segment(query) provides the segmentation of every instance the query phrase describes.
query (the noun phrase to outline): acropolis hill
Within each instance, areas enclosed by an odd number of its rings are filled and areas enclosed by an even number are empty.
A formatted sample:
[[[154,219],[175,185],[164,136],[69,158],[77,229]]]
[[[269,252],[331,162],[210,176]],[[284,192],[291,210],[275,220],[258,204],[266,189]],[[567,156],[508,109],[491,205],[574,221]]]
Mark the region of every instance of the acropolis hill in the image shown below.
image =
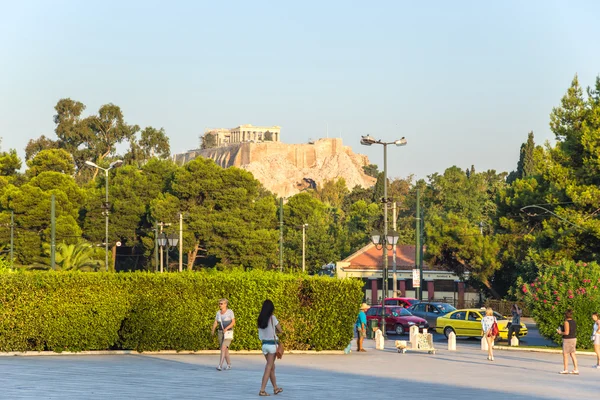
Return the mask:
[[[219,165],[224,168],[233,166],[242,168],[252,173],[267,189],[281,197],[289,197],[310,186],[311,182],[321,185],[324,181],[344,178],[350,191],[354,186],[371,187],[377,180],[363,173],[363,166],[370,165],[367,156],[354,153],[349,146],[344,146],[341,138],[327,138],[304,144],[286,144],[279,142],[263,142],[255,143],[249,142],[235,143],[220,147],[200,150],[194,150],[181,154],[174,155],[175,162],[181,165],[199,156],[212,159]]]

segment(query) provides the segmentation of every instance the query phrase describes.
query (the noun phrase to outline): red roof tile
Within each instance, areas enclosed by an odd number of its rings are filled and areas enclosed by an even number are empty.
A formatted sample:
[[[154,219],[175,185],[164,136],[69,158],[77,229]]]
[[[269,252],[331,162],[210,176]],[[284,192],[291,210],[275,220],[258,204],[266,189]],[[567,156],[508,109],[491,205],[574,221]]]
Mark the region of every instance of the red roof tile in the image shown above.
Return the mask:
[[[377,249],[372,243],[367,245],[355,253],[341,261],[350,263],[349,266],[344,267],[344,269],[365,269],[378,270],[383,268],[383,249]],[[398,269],[403,270],[412,270],[415,266],[415,245],[398,245],[396,248],[396,264]],[[441,266],[431,266],[423,261],[423,269],[427,271],[445,271],[446,269]],[[388,266],[391,267],[393,260],[393,251],[388,250]]]

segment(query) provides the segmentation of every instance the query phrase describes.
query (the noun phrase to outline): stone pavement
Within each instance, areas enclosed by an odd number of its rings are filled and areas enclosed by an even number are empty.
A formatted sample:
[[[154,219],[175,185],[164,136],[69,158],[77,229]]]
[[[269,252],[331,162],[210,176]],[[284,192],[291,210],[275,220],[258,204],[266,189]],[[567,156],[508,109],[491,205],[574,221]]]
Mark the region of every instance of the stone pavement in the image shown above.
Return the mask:
[[[435,356],[422,353],[398,354],[388,341],[385,352],[372,349],[365,353],[352,352],[348,355],[287,355],[277,362],[278,384],[285,389],[276,399],[331,399],[372,398],[376,396],[427,399],[514,399],[554,399],[567,398],[590,399],[596,397],[600,386],[600,371],[590,368],[596,362],[594,357],[579,357],[581,376],[560,376],[562,355],[518,352],[496,351],[495,362],[487,362],[485,353],[472,346],[459,346],[457,352],[449,352],[441,348]],[[215,370],[219,356],[209,355],[142,355],[127,355],[24,357],[0,357],[0,399],[252,399],[257,398],[265,359],[259,355],[232,355],[233,370],[219,372]]]

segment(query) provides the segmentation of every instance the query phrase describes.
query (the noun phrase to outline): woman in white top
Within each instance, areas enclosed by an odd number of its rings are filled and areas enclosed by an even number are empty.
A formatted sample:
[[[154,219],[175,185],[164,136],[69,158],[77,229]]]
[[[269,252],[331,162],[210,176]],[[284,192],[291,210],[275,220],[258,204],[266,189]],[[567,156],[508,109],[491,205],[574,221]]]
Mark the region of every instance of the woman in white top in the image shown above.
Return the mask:
[[[262,351],[266,360],[266,365],[262,380],[259,396],[270,396],[265,390],[267,384],[270,378],[274,391],[275,396],[284,390],[277,386],[275,372],[275,363],[278,339],[276,334],[283,332],[277,319],[273,314],[274,308],[272,301],[267,299],[263,303],[262,308],[258,317],[258,335],[262,345]]]
[[[228,300],[224,298],[219,300],[219,311],[217,311],[211,333],[214,335],[216,329],[218,328],[218,335],[220,350],[220,361],[217,370],[221,372],[224,361],[228,362],[227,363],[226,371],[231,369],[231,364],[229,354],[229,349],[232,339],[225,337],[227,331],[233,332],[233,328],[235,325],[235,319],[233,311],[228,308]]]
[[[484,337],[487,342],[488,346],[488,360],[494,361],[493,352],[493,344],[496,337],[492,335],[491,329],[496,319],[493,315],[493,311],[492,308],[488,307],[485,312],[485,317],[483,317],[481,322],[482,326],[482,337]]]
[[[597,363],[595,367],[593,368],[600,368],[600,324],[598,315],[597,311],[592,314],[592,318],[594,322],[593,332],[592,339],[594,347],[594,350],[596,354],[597,358]]]

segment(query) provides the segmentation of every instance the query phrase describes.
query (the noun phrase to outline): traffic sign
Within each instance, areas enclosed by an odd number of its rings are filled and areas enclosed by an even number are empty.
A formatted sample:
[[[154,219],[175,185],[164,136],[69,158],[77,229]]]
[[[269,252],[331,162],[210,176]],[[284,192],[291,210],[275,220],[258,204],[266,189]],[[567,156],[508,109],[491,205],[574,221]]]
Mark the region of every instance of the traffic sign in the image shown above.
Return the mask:
[[[419,288],[420,286],[421,279],[420,278],[420,273],[419,269],[412,269],[413,275],[412,281],[414,289],[415,288]]]

